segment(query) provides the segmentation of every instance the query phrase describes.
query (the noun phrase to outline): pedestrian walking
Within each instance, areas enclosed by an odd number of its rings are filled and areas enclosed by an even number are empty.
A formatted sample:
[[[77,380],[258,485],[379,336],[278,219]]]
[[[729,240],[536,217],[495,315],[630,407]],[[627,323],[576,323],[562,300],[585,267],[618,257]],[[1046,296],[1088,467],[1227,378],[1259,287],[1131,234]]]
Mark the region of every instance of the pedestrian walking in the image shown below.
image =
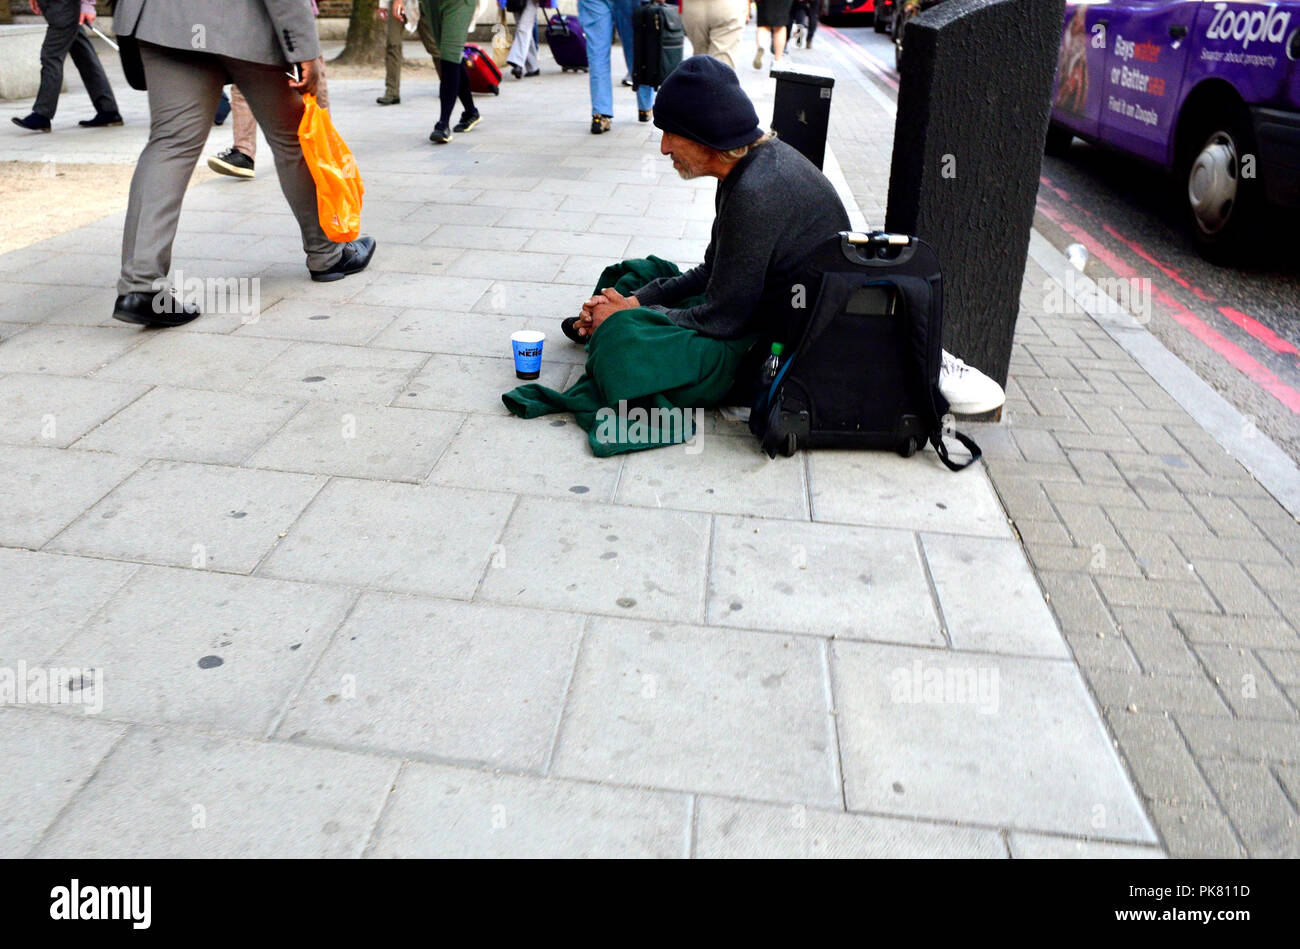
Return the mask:
[[[310,277],[316,281],[337,280],[366,268],[376,245],[367,235],[350,242],[331,242],[319,223],[316,187],[299,143],[298,129],[304,110],[302,95],[318,93],[322,65],[314,15],[309,0],[169,0],[165,3],[120,0],[115,11],[115,30],[138,53],[151,109],[150,135],[132,177],[123,236],[122,263],[113,315],[121,321],[156,326],[177,326],[200,315],[196,303],[178,301],[166,286],[174,238],[187,185],[205,143],[224,84],[235,83],[272,148],[282,190],[300,227]],[[285,76],[291,65],[298,78]]]
[[[123,123],[111,86],[93,46],[83,30],[83,24],[92,24],[96,17],[94,0],[28,0],[32,13],[44,17],[47,27],[40,54],[40,84],[32,112],[24,117],[11,117],[14,124],[31,131],[50,132],[63,83],[64,61],[70,56],[80,75],[96,112],[91,119],[78,121],[80,126],[89,128],[119,126]]]
[[[377,17],[386,22],[385,83],[384,94],[375,100],[379,105],[384,106],[400,104],[400,91],[401,75],[404,59],[403,49],[404,33],[414,31],[432,59],[436,73],[441,77],[441,68],[439,48],[430,29],[427,18],[420,17],[420,6],[418,0],[378,0]]]
[[[683,0],[682,15],[684,29],[695,53],[710,55],[731,68],[735,68],[744,28],[750,16],[749,0]]]
[[[757,0],[756,53],[752,64],[755,69],[762,69],[765,52],[770,49],[774,66],[784,55],[792,0]]]
[[[589,83],[592,111],[591,134],[600,134],[610,130],[614,113],[611,65],[611,52],[615,28],[622,44],[626,66],[630,75],[633,68],[633,12],[639,0],[578,0],[578,16],[586,37],[589,63]],[[639,122],[650,122],[655,90],[648,86],[638,86],[636,93]]]
[[[255,159],[257,148],[257,123],[246,99],[237,86],[232,85],[229,100],[229,111],[232,123],[233,140],[231,147],[209,158],[207,163],[210,170],[228,176],[246,179],[255,178]],[[329,108],[328,86],[323,68],[319,76],[316,93],[317,102],[323,110]]]
[[[791,6],[790,21],[788,35],[789,45],[795,48],[812,49],[813,39],[819,23],[822,0],[794,0]]]
[[[477,6],[475,0],[420,0],[424,5],[421,15],[428,23],[441,60],[440,79],[440,109],[439,118],[428,139],[437,145],[452,142],[453,133],[467,133],[480,122],[481,116],[474,103],[470,86],[470,78],[462,62],[464,48]],[[458,98],[463,107],[460,120],[454,128],[449,125]]]
[[[505,9],[516,17],[516,34],[507,58],[507,63],[515,79],[536,76],[540,73],[539,50],[537,38],[536,24],[539,8],[551,6],[551,0],[505,0]]]

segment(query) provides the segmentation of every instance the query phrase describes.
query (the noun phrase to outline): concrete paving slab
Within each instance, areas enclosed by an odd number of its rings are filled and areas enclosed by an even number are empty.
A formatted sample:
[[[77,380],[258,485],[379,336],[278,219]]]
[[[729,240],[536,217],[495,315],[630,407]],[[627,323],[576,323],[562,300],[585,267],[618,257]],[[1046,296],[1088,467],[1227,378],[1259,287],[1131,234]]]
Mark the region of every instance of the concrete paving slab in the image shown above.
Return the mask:
[[[412,763],[402,772],[368,853],[368,857],[573,859],[578,858],[669,858],[685,856],[688,833],[689,808],[687,796],[573,782],[494,774]]]
[[[291,343],[280,340],[241,338],[217,335],[128,330],[137,337],[138,346],[128,353],[112,361],[96,374],[96,378],[201,389],[248,391],[253,380],[272,360],[289,348]]]
[[[183,726],[209,733],[264,738],[356,598],[349,590],[172,568],[144,567],[79,631],[66,642],[50,664],[104,670],[103,714],[106,718],[137,723]]]
[[[1144,859],[1164,859],[1165,855],[1160,849],[1150,846],[1140,846],[1102,841],[1086,840],[1016,831],[1010,834],[1008,839],[1013,859],[1114,859],[1121,860]]]
[[[347,305],[310,301],[287,299],[277,302],[262,310],[256,322],[244,323],[238,327],[237,335],[363,346],[390,325],[402,310],[395,307],[372,306],[354,302]]]
[[[427,358],[424,354],[318,343],[295,343],[269,363],[252,383],[259,391],[279,393],[297,399],[322,399],[383,405],[392,401]]]
[[[33,447],[13,446],[0,453],[0,496],[6,499],[0,507],[0,544],[15,547],[39,548],[130,475],[139,465],[138,461],[115,455]]]
[[[21,659],[31,665],[43,662],[108,600],[139,567],[135,564],[65,556],[0,547],[0,574],[5,577],[6,595],[0,599],[0,662],[11,668]]]
[[[509,414],[501,400],[501,394],[527,382],[517,379],[512,356],[506,355],[499,358],[435,354],[427,360],[422,369],[392,401],[394,405],[503,416]],[[564,390],[571,364],[544,358],[540,378],[531,381],[555,389]]]
[[[454,313],[423,308],[401,310],[395,320],[371,341],[372,345],[379,348],[452,355],[472,355],[499,358],[513,358],[510,337],[514,332],[525,329],[551,330],[543,354],[547,363],[555,360],[550,335],[558,335],[557,322],[544,328],[539,321],[521,319],[507,315],[498,316],[476,313]]]
[[[905,532],[732,517],[715,517],[707,615],[709,624],[775,630],[819,636],[934,645],[944,643],[914,535]]]
[[[949,472],[928,449],[908,460],[889,452],[856,452],[822,451],[809,454],[809,476],[814,520],[832,522],[995,537],[1011,537],[1007,519],[982,469],[977,467],[958,473]]]
[[[588,624],[563,719],[553,767],[554,775],[654,788],[687,790],[830,807],[842,806],[821,644],[811,640],[738,631],[661,625],[593,617]]]
[[[335,858],[360,856],[396,775],[399,762],[325,750],[190,734],[138,727],[130,731],[35,849],[33,856],[84,859],[106,858],[128,853],[144,858]]]
[[[6,443],[65,448],[148,390],[146,386],[111,382],[104,380],[58,377],[40,374],[13,373],[0,378],[0,440]]]
[[[831,660],[848,809],[1152,844],[1156,839],[1078,673],[1070,663],[837,641],[832,645]]]
[[[1008,855],[999,833],[994,830],[845,813],[791,805],[759,804],[704,796],[699,799],[697,809],[694,856],[705,859],[1003,859]]]
[[[47,323],[30,327],[6,337],[0,351],[0,372],[50,373],[62,376],[82,376],[99,369],[141,343],[141,333],[122,324],[115,327],[78,326]],[[138,378],[121,381],[146,381]]]
[[[628,454],[618,486],[617,503],[643,506],[805,520],[809,517],[803,459],[767,459],[753,438],[704,436],[694,446],[676,446],[661,450]]]
[[[364,298],[371,305],[410,307],[436,307],[461,312],[470,310],[489,288],[490,280],[436,275],[393,273],[384,275],[368,288]]]
[[[939,600],[948,636],[954,649],[1068,659],[1072,658],[1019,544],[1015,541],[939,534],[923,534],[922,545]]]
[[[51,550],[123,560],[240,573],[251,572],[281,534],[285,532],[323,485],[325,478],[169,461],[150,461],[91,508],[46,546]]]
[[[276,734],[282,739],[419,758],[430,758],[541,773],[548,762],[582,627],[582,617],[433,599],[367,594],[349,616],[289,709]]]
[[[301,403],[287,397],[206,391],[157,386],[78,441],[75,448],[92,451],[113,451],[122,455],[144,459],[165,459],[235,465],[252,453],[301,408]]]
[[[427,475],[464,420],[461,414],[414,409],[328,403],[308,405],[245,461],[245,466],[379,480],[417,482]]]
[[[575,485],[588,488],[581,496],[596,501],[611,501],[624,464],[623,457],[599,458],[591,454],[586,433],[567,416],[558,416],[550,420],[521,420],[512,416],[499,418],[471,414],[427,478],[429,483],[509,491],[514,493],[572,498]],[[507,445],[510,464],[503,466],[500,461]]]
[[[520,500],[500,540],[504,562],[486,575],[478,598],[508,604],[698,623],[702,614],[710,523],[706,515],[554,499],[525,497]]]
[[[335,479],[324,489],[260,569],[260,575],[465,599],[471,598],[491,558],[515,498],[510,494],[454,488]]]
[[[100,762],[126,730],[123,725],[94,720],[81,715],[75,718],[50,714],[44,711],[5,708],[0,710],[0,770],[6,777],[0,784],[0,812],[6,816],[0,823],[0,858],[13,859],[26,856],[37,843],[45,831],[91,776]]]
[[[29,285],[5,280],[0,282],[0,321],[19,323],[38,323],[45,322],[81,325],[92,325],[111,318],[111,299],[102,291],[92,289],[80,281],[58,286]],[[85,235],[79,235],[79,240],[86,240]]]

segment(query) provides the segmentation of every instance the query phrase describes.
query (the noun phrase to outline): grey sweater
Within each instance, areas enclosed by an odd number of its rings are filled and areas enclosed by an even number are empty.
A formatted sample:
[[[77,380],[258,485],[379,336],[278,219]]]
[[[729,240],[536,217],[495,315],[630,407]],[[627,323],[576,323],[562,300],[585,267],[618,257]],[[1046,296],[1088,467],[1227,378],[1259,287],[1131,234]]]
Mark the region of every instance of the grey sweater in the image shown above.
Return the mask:
[[[772,140],[748,153],[717,186],[715,220],[703,263],[679,276],[655,280],[635,292],[640,304],[662,311],[677,324],[713,338],[736,339],[752,333],[773,334],[788,320],[801,270],[810,253],[821,242],[850,226],[841,201],[828,179],[798,151],[780,140]],[[704,293],[705,303],[687,308],[673,308],[678,301]],[[817,287],[807,287],[807,302],[810,306]]]

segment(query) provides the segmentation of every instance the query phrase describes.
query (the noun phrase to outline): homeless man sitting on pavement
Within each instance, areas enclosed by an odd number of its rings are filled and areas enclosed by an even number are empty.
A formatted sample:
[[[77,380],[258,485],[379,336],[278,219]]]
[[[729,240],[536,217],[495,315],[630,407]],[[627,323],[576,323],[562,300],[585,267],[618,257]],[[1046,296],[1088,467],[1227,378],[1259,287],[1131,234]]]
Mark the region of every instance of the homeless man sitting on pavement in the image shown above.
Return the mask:
[[[588,433],[593,453],[601,457],[690,440],[692,415],[681,410],[748,403],[766,348],[754,344],[783,336],[782,329],[792,321],[803,269],[818,244],[851,226],[842,203],[830,181],[797,150],[760,129],[758,115],[732,69],[711,57],[699,54],[686,60],[664,80],[654,107],[654,124],[663,132],[660,148],[684,180],[708,175],[719,179],[715,199],[716,215],[703,263],[683,274],[674,265],[655,257],[626,261],[606,268],[579,316],[564,320],[561,329],[573,342],[587,345],[586,374],[564,393],[535,384],[522,385],[501,397],[511,413],[527,418],[568,410]],[[650,417],[679,420],[665,429],[602,424],[629,405],[647,410]]]

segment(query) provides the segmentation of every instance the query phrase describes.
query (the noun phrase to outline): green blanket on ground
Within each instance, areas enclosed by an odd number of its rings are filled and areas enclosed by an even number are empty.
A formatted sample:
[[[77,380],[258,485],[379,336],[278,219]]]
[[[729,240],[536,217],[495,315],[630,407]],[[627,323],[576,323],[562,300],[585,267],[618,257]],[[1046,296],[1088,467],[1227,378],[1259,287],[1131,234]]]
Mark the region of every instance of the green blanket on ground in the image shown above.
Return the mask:
[[[525,419],[560,412],[571,412],[587,434],[594,455],[602,457],[689,441],[696,434],[694,409],[716,406],[731,387],[743,356],[755,344],[755,337],[721,341],[678,326],[662,313],[645,307],[617,312],[606,320],[588,343],[585,374],[563,393],[534,383],[522,385],[501,396],[510,412]],[[655,278],[679,274],[677,266],[653,256],[612,265],[603,272],[594,293],[611,286],[626,296]],[[684,308],[700,301],[694,299],[680,302]]]

